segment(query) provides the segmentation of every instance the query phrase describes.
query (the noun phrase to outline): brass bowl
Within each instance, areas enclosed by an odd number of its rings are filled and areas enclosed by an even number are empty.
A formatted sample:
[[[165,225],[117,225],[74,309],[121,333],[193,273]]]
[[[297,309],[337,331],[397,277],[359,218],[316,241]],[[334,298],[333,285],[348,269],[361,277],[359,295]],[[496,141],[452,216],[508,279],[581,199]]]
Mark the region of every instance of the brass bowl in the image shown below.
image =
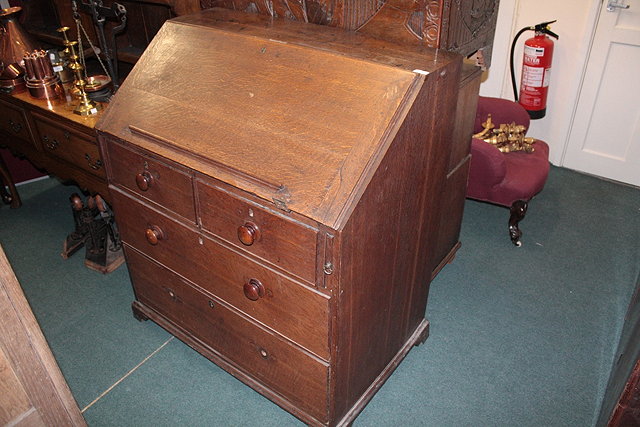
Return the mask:
[[[111,84],[111,78],[105,75],[94,75],[96,76],[91,76],[87,78],[87,83],[85,87],[85,92],[96,92],[101,90],[105,88]]]
[[[22,8],[17,6],[13,6],[15,7],[11,7],[4,9],[4,8],[0,10],[0,17],[9,16],[22,10]]]

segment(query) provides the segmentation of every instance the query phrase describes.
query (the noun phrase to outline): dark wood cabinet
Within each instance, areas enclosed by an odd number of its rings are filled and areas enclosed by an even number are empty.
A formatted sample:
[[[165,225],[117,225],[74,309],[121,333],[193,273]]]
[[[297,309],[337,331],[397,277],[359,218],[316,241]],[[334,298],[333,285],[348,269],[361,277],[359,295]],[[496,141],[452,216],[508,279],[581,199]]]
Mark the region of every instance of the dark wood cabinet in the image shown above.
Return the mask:
[[[8,148],[15,154],[27,157],[32,163],[64,180],[75,181],[82,189],[94,194],[100,194],[109,199],[104,164],[99,152],[94,128],[97,118],[93,116],[80,116],[73,113],[74,104],[63,102],[55,104],[47,100],[40,100],[30,97],[27,92],[11,95],[0,93],[0,145]]]
[[[456,123],[460,108],[472,105],[477,96],[477,72],[463,67],[461,56],[416,45],[399,45],[344,30],[212,8],[199,14],[168,21],[148,48],[96,126],[135,294],[134,313],[139,319],[152,319],[226,370],[310,425],[337,425],[351,422],[410,350],[429,335],[425,311],[441,222],[449,222],[441,204],[444,189],[460,184],[456,170],[464,171],[468,153],[451,143],[465,128]]]

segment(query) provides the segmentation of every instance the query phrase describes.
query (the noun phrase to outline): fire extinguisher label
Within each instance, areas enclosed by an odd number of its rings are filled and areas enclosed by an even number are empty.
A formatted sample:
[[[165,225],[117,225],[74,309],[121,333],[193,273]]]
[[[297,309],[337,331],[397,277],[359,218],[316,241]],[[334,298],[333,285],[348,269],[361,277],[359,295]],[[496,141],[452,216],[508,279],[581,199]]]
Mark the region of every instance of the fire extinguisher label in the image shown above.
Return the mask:
[[[541,60],[544,55],[545,49],[538,47],[532,47],[525,44],[524,55],[524,64],[532,66],[540,66]]]
[[[545,48],[541,47],[533,47],[525,44],[524,49],[524,55],[527,56],[532,56],[536,57],[540,56],[544,56]]]
[[[549,85],[551,68],[547,68],[544,73],[543,87],[548,87]]]
[[[528,65],[524,65],[522,75],[522,85],[525,86],[538,87],[542,87],[545,75],[544,68],[527,66]],[[548,79],[547,84],[543,86],[548,86]]]

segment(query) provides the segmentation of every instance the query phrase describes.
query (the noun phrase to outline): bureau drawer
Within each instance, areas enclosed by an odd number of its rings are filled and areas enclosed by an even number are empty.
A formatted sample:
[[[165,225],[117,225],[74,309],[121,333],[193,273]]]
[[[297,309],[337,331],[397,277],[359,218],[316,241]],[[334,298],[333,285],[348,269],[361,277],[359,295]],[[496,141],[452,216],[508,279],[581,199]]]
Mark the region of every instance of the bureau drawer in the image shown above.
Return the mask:
[[[59,125],[43,116],[33,113],[33,116],[38,134],[44,151],[54,156],[64,160],[97,176],[106,179],[104,167],[95,138],[84,134],[80,134],[70,130],[59,127]]]
[[[242,318],[217,300],[198,291],[182,279],[135,251],[127,247],[127,261],[138,301],[153,309],[185,331],[185,333],[196,338],[236,366],[321,421],[326,420],[328,367],[323,363],[297,349],[280,338]]]
[[[248,258],[141,204],[118,191],[112,190],[111,195],[120,231],[123,241],[151,257],[260,322],[271,328],[324,359],[329,358],[328,341],[329,337],[328,320],[329,301],[327,297],[311,289],[295,283],[279,273],[254,262]],[[147,239],[147,232],[151,235],[151,244]]]
[[[260,257],[310,282],[315,284],[317,231],[309,227],[281,216],[246,200],[238,198],[212,184],[196,178],[196,185],[199,201],[199,215],[203,228],[231,243]]]
[[[24,113],[21,109],[15,107],[0,101],[0,129],[13,136],[18,137],[30,142],[32,141]]]
[[[192,183],[190,175],[180,169],[177,165],[173,166],[132,151],[109,139],[104,139],[103,143],[109,158],[111,178],[114,184],[121,186],[178,214],[183,217],[195,223],[195,213]]]

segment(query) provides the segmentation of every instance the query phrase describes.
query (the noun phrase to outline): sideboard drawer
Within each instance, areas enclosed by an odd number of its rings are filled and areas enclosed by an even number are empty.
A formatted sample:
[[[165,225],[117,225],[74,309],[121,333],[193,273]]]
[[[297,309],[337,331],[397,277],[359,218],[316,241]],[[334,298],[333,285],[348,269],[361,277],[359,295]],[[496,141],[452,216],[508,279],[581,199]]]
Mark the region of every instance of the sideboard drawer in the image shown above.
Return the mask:
[[[103,145],[107,148],[110,165],[110,170],[113,183],[123,187],[176,213],[192,222],[195,222],[194,200],[191,176],[176,165],[153,159],[128,149],[118,143],[111,140],[106,140]]]
[[[106,175],[98,147],[94,139],[87,135],[79,134],[69,130],[61,128],[54,122],[33,112],[33,116],[43,149],[52,155],[67,161],[101,178],[106,179]]]
[[[216,299],[202,293],[180,278],[133,250],[128,250],[127,254],[129,270],[133,280],[137,300],[160,313],[176,325],[202,342],[221,356],[300,407],[319,420],[325,420],[327,416],[326,390],[328,377],[328,365],[304,353],[282,339],[240,317]]]
[[[329,359],[328,325],[329,301],[327,297],[309,288],[296,283],[282,275],[253,261],[246,257],[149,208],[142,205],[120,192],[112,190],[111,194],[123,241],[144,253],[255,319],[271,328],[322,358]],[[155,231],[158,236],[157,241],[152,238],[151,243],[147,240],[147,234]]]
[[[27,141],[31,141],[30,135],[26,120],[23,111],[17,108],[3,102],[0,102],[0,128],[9,134],[23,139]]]
[[[198,214],[201,220],[203,228],[231,243],[260,257],[310,282],[315,284],[316,262],[317,230],[274,213],[254,203],[239,198],[217,187],[214,183],[196,179],[196,187],[200,204]]]

